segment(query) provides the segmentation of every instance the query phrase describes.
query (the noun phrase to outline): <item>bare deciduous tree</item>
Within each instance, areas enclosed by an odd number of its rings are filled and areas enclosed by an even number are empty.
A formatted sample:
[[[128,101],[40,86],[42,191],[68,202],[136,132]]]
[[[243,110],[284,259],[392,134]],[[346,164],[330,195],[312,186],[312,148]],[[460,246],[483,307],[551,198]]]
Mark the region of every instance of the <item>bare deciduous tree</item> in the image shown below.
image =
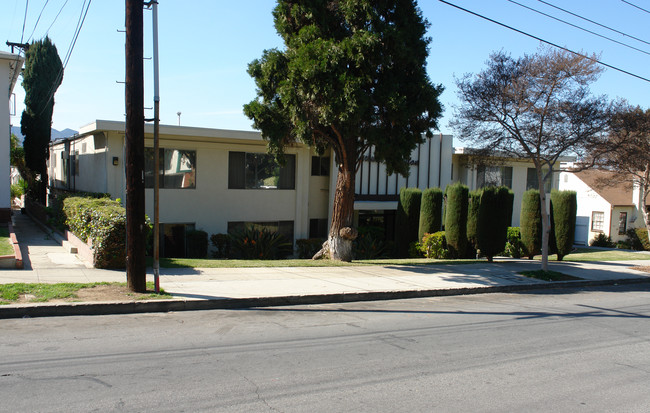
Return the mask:
[[[479,153],[485,156],[497,153],[503,156],[528,159],[535,165],[541,201],[543,227],[542,250],[542,269],[547,271],[550,222],[546,199],[545,182],[551,178],[553,170],[559,170],[558,159],[564,155],[575,155],[579,158],[583,157],[594,140],[601,136],[607,125],[610,105],[604,96],[595,97],[590,94],[589,85],[597,79],[602,70],[594,59],[564,51],[543,47],[535,54],[515,59],[505,52],[496,52],[491,55],[486,69],[476,75],[468,74],[457,80],[458,92],[461,103],[456,109],[454,120],[450,123],[459,138],[475,146]]]

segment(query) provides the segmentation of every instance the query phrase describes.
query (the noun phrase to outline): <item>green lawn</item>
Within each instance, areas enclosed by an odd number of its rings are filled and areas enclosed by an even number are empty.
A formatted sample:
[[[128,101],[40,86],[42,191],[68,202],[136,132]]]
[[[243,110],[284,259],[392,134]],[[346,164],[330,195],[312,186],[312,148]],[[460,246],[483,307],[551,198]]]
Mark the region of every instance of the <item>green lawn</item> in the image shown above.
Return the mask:
[[[7,227],[0,227],[0,256],[7,255],[14,255],[14,250],[9,238],[9,232]]]
[[[273,260],[248,260],[226,259],[198,259],[176,258],[160,258],[160,267],[165,268],[240,268],[263,267],[326,267],[349,266],[386,265],[421,265],[444,264],[463,264],[482,263],[487,262],[484,260],[467,259],[457,260],[439,260],[422,258],[392,259],[356,260],[350,263],[330,260],[295,259]],[[152,263],[151,258],[147,258],[147,265],[151,267]]]
[[[0,305],[5,305],[19,300],[21,295],[29,294],[35,297],[30,302],[45,302],[54,299],[76,298],[78,290],[104,285],[126,286],[126,283],[117,283],[101,282],[99,283],[56,283],[52,284],[38,283],[22,283],[0,284]],[[153,282],[147,282],[147,293],[126,293],[127,296],[138,300],[143,299],[171,298],[171,295],[167,294],[161,289],[160,294],[153,293],[154,287]]]
[[[585,248],[577,248],[576,252],[572,252],[564,257],[562,261],[615,261],[638,260],[650,260],[650,254],[643,254],[620,250],[600,250]],[[557,260],[556,254],[549,256],[549,260]],[[541,256],[537,256],[536,259],[541,259]]]

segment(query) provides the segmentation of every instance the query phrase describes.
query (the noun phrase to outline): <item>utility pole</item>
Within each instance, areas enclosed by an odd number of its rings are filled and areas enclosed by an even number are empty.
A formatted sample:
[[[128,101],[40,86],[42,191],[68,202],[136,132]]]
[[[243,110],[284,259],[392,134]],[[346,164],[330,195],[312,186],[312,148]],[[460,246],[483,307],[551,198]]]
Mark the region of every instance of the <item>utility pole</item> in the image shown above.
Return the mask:
[[[125,61],[126,61],[125,80],[126,132],[125,140],[126,207],[126,226],[127,248],[126,262],[127,284],[130,290],[136,292],[146,292],[145,231],[144,165],[144,85],[143,62],[143,5],[142,0],[126,0],[125,20],[126,32]]]
[[[160,158],[159,154],[160,150],[159,137],[159,106],[160,102],[159,89],[159,69],[158,46],[158,12],[157,8],[158,4],[157,0],[153,0],[149,3],[152,5],[153,51],[154,93],[154,201],[154,219],[153,244],[154,248],[153,255],[153,267],[155,292],[160,293],[159,274],[159,256],[160,248],[159,243],[160,239],[159,226],[159,186]]]

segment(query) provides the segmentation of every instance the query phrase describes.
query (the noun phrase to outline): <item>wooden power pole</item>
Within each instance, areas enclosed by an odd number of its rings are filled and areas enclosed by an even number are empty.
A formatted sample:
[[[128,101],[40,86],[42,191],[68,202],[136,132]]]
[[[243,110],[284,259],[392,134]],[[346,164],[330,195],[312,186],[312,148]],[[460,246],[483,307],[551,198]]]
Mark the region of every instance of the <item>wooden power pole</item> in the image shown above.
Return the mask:
[[[126,35],[125,58],[126,63],[125,80],[126,131],[125,144],[126,203],[126,227],[127,247],[126,262],[127,284],[130,291],[141,292],[146,291],[145,232],[144,162],[144,84],[143,61],[143,0],[126,0]]]

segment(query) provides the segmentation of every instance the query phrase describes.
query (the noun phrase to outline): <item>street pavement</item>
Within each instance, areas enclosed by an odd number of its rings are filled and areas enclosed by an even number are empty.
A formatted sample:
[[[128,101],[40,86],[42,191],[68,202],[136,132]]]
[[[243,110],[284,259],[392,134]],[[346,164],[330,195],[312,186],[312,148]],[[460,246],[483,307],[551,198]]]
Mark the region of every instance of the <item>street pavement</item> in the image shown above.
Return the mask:
[[[330,267],[232,268],[161,268],[160,273],[160,285],[174,300],[152,300],[144,302],[113,303],[20,304],[0,306],[0,318],[31,315],[35,316],[52,315],[117,313],[264,306],[374,300],[431,296],[469,294],[624,283],[650,282],[650,274],[631,269],[639,265],[649,265],[650,261],[642,260],[607,262],[550,262],[549,269],[581,278],[581,281],[547,282],[520,276],[521,271],[540,269],[540,262],[505,258],[492,263],[447,264],[423,266],[405,265]],[[92,268],[62,247],[60,237],[34,222],[26,215],[14,213],[13,224],[23,257],[24,270],[0,270],[0,283],[113,282],[126,282],[126,273],[121,270],[106,270]],[[153,275],[149,268],[146,280],[153,281]]]

